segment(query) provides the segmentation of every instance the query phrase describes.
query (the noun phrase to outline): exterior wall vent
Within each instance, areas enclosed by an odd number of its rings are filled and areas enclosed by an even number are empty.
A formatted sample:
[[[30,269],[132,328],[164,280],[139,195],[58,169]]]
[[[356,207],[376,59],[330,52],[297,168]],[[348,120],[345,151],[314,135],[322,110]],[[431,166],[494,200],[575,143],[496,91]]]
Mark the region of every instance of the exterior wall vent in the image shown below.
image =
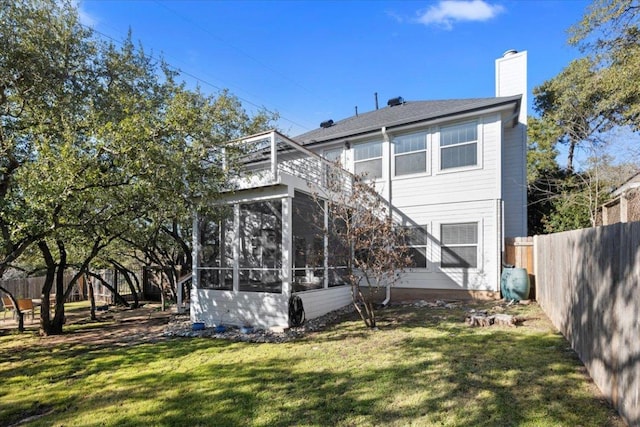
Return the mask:
[[[333,126],[334,122],[331,118],[330,120],[327,120],[320,123],[320,127],[323,128],[328,128],[332,126]]]
[[[404,104],[404,99],[400,96],[398,97],[389,99],[387,103],[388,106],[396,106]]]

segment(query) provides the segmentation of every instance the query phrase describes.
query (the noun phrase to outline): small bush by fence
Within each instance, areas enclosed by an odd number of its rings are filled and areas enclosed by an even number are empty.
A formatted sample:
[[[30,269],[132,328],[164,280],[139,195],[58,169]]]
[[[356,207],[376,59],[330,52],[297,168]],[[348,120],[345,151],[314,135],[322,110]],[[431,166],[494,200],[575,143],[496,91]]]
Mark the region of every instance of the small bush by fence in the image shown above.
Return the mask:
[[[606,397],[610,399],[621,415],[630,426],[640,426],[640,299],[637,294],[640,289],[640,222],[633,222],[534,237],[535,255],[535,270],[537,285],[537,300],[554,324],[568,340],[587,368],[592,378]]]

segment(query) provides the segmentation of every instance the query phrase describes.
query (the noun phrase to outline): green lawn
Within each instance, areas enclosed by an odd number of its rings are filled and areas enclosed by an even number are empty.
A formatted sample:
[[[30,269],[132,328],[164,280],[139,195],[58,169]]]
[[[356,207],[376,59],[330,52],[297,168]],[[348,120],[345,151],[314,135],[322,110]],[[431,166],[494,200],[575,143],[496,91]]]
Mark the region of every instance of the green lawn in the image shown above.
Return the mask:
[[[171,339],[166,341],[125,346],[73,344],[46,345],[32,334],[0,336],[0,425],[11,425],[33,415],[46,415],[33,419],[25,425],[86,426],[110,425],[239,426],[317,425],[342,426],[378,425],[455,426],[622,426],[613,409],[599,397],[578,359],[561,336],[553,330],[537,305],[507,307],[507,312],[529,318],[518,327],[471,328],[465,325],[463,310],[398,307],[380,311],[379,330],[370,332],[353,316],[323,332],[308,335],[305,339],[283,344],[250,344],[211,339]]]

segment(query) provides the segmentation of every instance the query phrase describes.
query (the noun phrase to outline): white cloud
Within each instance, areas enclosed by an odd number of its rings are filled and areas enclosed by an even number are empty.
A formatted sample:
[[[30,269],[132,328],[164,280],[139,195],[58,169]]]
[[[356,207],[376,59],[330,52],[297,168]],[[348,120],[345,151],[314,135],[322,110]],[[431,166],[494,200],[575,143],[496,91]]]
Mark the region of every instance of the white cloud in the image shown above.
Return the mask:
[[[500,5],[487,3],[485,0],[442,0],[436,5],[432,6],[425,11],[419,13],[418,22],[427,25],[438,25],[450,30],[455,22],[470,21],[486,21],[495,17],[504,11],[504,7]]]
[[[77,9],[80,22],[84,25],[91,28],[95,27],[98,23],[98,19],[88,13],[83,7],[83,3],[79,0],[74,0],[73,2]]]

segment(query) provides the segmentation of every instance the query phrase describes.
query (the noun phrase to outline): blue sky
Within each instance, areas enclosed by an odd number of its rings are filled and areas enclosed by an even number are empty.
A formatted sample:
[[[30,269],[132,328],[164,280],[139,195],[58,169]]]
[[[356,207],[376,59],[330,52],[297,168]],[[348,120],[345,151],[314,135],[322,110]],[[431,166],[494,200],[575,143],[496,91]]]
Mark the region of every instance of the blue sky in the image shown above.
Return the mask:
[[[182,77],[191,85],[199,84],[203,92],[215,94],[224,87],[241,98],[249,113],[259,105],[281,113],[280,129],[292,136],[318,127],[320,122],[329,119],[338,120],[354,115],[356,105],[360,113],[374,109],[374,92],[378,93],[380,105],[384,106],[389,98],[401,96],[406,100],[422,100],[494,96],[494,61],[509,49],[528,50],[528,91],[557,74],[573,59],[580,56],[580,51],[567,45],[567,28],[580,20],[590,2],[580,1],[362,1],[109,1],[85,0],[79,3],[83,22],[115,41],[123,40],[131,27],[134,40],[155,56],[162,55],[173,66],[187,73]]]

